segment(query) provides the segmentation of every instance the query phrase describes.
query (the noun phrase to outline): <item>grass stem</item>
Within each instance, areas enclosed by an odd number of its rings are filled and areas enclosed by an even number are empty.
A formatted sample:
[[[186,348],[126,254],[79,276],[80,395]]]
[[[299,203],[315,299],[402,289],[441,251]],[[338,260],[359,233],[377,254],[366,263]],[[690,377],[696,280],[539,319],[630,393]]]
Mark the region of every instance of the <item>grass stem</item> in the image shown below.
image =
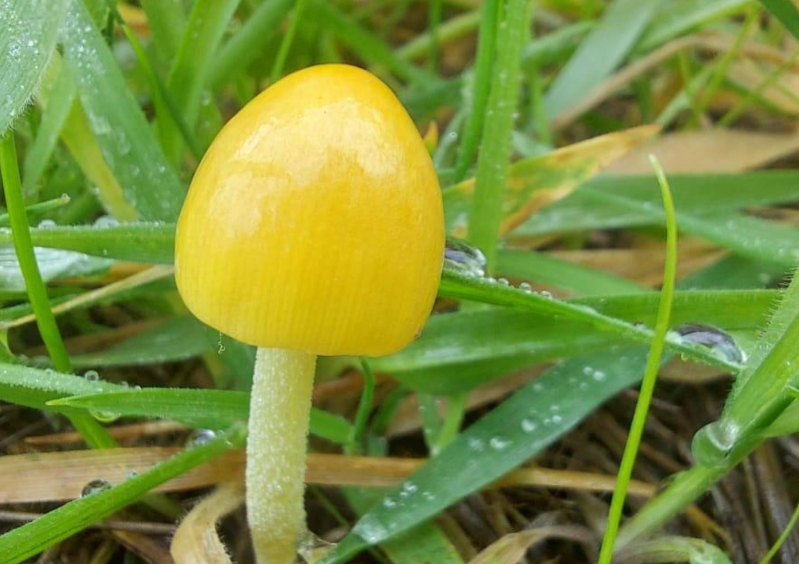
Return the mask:
[[[677,242],[677,232],[675,211],[669,186],[663,170],[656,158],[651,155],[650,160],[654,169],[660,186],[666,217],[667,240],[663,282],[656,323],[654,336],[649,353],[639,396],[617,479],[598,561],[601,564],[611,564],[621,517],[639,446],[641,442],[663,352],[667,333],[669,326],[676,274]]]

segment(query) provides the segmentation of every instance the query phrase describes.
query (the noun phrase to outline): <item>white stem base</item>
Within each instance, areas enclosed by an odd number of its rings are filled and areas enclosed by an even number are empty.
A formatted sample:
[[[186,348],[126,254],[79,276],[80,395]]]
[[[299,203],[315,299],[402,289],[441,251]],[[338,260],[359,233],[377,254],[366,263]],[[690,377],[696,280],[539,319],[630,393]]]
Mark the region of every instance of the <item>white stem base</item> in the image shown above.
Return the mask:
[[[295,561],[298,541],[305,531],[304,484],[308,427],[316,359],[315,355],[298,351],[259,348],[257,352],[250,408],[246,474],[246,494],[248,519],[258,564],[290,564]]]

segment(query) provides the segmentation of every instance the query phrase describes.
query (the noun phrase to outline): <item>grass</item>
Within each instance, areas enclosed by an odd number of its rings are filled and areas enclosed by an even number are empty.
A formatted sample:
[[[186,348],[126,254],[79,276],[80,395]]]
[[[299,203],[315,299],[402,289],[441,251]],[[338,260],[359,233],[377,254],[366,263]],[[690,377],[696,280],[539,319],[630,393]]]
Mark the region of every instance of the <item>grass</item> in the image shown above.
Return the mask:
[[[489,277],[449,263],[443,271],[436,307],[421,336],[403,351],[382,359],[326,358],[320,361],[315,388],[307,508],[312,534],[302,548],[323,562],[462,563],[534,561],[597,562],[602,535],[620,520],[617,539],[605,543],[600,561],[799,561],[794,471],[799,389],[799,284],[791,278],[799,258],[795,80],[799,13],[788,0],[562,1],[375,0],[369,3],[311,0],[141,0],[63,0],[56,2],[5,0],[10,25],[0,27],[0,163],[5,199],[0,231],[0,478],[0,564],[23,562],[46,550],[94,561],[164,561],[168,526],[192,506],[192,492],[239,477],[254,351],[193,319],[182,305],[172,279],[175,221],[194,170],[213,137],[241,106],[281,76],[319,62],[349,62],[370,69],[396,92],[423,133],[435,121],[441,137],[428,136],[442,186],[448,235],[481,247]],[[190,533],[215,536],[216,523],[235,562],[250,562],[245,542],[231,542],[244,529],[242,508],[230,516],[193,514]],[[661,208],[658,181],[643,156],[651,151],[662,164],[674,196],[675,222]],[[80,498],[87,477],[117,476],[109,489]],[[44,451],[33,491],[18,470]],[[658,304],[671,294],[669,332]],[[88,532],[113,514],[110,534]],[[616,476],[629,495],[610,497]],[[662,343],[664,362],[646,351]],[[44,515],[19,527],[34,507]],[[631,417],[639,399],[649,415]],[[621,453],[638,449],[635,467]],[[674,293],[669,269],[677,251]],[[708,325],[703,331],[686,331],[685,324]],[[731,345],[749,358],[725,355]],[[68,458],[76,477],[62,471]]]

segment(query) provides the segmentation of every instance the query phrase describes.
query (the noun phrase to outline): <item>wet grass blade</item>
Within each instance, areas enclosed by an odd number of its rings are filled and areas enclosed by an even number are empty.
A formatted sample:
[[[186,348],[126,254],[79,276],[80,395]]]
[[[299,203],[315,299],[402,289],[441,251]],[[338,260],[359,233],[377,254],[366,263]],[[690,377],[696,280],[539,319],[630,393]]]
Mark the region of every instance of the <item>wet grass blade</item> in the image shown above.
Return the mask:
[[[650,176],[621,177],[615,176],[599,176],[591,179],[567,198],[543,209],[514,231],[513,236],[519,238],[597,229],[621,228],[652,224],[655,217],[651,212],[657,204],[653,190],[654,178]],[[676,208],[693,214],[720,213],[756,206],[799,201],[799,172],[786,170],[736,174],[675,174],[670,177]],[[592,192],[599,192],[635,201],[643,206],[637,207],[596,197]]]
[[[72,364],[79,368],[93,367],[130,366],[174,362],[202,354],[211,347],[205,336],[205,327],[195,319],[187,316],[173,318],[153,328],[144,331],[105,350],[71,356]]]
[[[102,151],[102,156],[122,188],[126,199],[142,220],[175,221],[185,193],[173,169],[169,165],[123,75],[101,33],[92,20],[82,2],[72,2],[68,11],[63,36],[65,62],[76,79],[79,96],[92,131]]]
[[[66,504],[29,523],[0,536],[0,550],[4,564],[16,564],[29,558],[137,501],[157,486],[216,457],[231,448],[243,446],[246,434],[242,427],[237,426],[202,445],[186,450],[162,463],[107,490],[91,494]]]
[[[103,224],[76,226],[57,226],[46,228],[32,228],[31,233],[34,246],[75,251],[98,257],[105,257],[129,261],[156,264],[172,264],[174,256],[174,243],[175,225],[155,222],[142,222],[115,224],[107,222]],[[7,243],[11,241],[11,233],[0,231],[0,243]]]
[[[648,343],[652,337],[651,329],[602,314],[592,308],[581,304],[551,299],[542,295],[507,286],[493,279],[476,278],[445,270],[439,289],[439,295],[452,298],[477,301],[514,308],[586,323],[595,330],[604,331],[634,341]],[[711,354],[708,350],[685,344],[682,340],[670,336],[667,340],[667,349],[691,359],[738,373],[740,365]]]
[[[135,416],[153,418],[166,418],[199,428],[222,429],[237,421],[245,421],[249,415],[249,394],[244,392],[204,389],[173,389],[159,388],[127,389],[121,386],[115,386],[114,390],[97,394],[78,395],[49,401],[46,406],[60,408],[78,408],[111,413],[122,416]],[[315,435],[345,445],[351,438],[352,426],[341,417],[314,408],[311,415],[310,432]]]
[[[626,58],[650,20],[661,0],[615,0],[610,5],[599,24],[594,28],[565,66],[546,93],[544,102],[547,115],[551,121],[555,121],[578,105],[582,99],[615,70],[620,63]]]
[[[167,89],[176,107],[182,111],[182,116],[189,129],[193,129],[199,116],[201,97],[206,85],[210,64],[225,31],[238,5],[241,0],[197,0],[193,5],[189,20],[183,33],[178,51],[167,82]],[[175,163],[179,159],[182,147],[180,130],[172,119],[160,119],[159,124],[159,131],[165,151],[171,161]]]
[[[0,11],[3,15],[3,22],[0,26],[0,51],[3,55],[0,59],[0,135],[4,134],[6,130],[24,109],[31,99],[57,41],[59,28],[62,21],[68,4],[68,0],[3,0],[0,4]]]
[[[461,434],[439,454],[371,509],[355,526],[333,552],[323,560],[324,564],[343,563],[365,548],[385,541],[432,517],[460,499],[497,479],[543,450],[617,392],[638,381],[644,367],[646,351],[637,349],[614,349],[589,357],[578,357],[565,361],[519,391]]]

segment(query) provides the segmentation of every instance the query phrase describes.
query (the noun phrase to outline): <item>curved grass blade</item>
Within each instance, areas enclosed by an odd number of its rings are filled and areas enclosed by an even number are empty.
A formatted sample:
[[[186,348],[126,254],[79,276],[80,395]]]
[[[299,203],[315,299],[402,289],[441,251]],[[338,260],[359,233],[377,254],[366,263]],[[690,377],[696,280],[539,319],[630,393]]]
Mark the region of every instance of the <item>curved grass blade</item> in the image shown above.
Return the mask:
[[[231,448],[244,446],[246,431],[240,426],[236,426],[203,445],[186,450],[142,473],[106,490],[91,494],[68,503],[30,523],[17,528],[0,537],[0,550],[4,564],[16,564],[33,556],[140,499],[155,487],[212,459]]]
[[[38,83],[57,41],[59,27],[63,19],[68,4],[68,0],[1,0],[0,6],[3,22],[0,28],[0,51],[3,55],[0,59],[0,135],[4,134],[6,130],[23,110],[30,100]]]
[[[175,221],[185,193],[174,171],[167,161],[101,33],[92,20],[82,2],[71,2],[63,32],[65,62],[76,79],[81,102],[104,159],[123,189],[126,198],[141,219]]]
[[[668,183],[661,165],[654,156],[650,156],[650,161],[654,169],[660,185],[666,222],[667,237],[663,281],[659,303],[654,337],[647,356],[647,362],[634,413],[619,469],[598,560],[599,564],[611,564],[617,535],[627,494],[627,489],[631,479],[640,443],[643,435],[649,408],[653,396],[667,332],[669,328],[676,275],[677,251],[677,230],[674,207]]]

